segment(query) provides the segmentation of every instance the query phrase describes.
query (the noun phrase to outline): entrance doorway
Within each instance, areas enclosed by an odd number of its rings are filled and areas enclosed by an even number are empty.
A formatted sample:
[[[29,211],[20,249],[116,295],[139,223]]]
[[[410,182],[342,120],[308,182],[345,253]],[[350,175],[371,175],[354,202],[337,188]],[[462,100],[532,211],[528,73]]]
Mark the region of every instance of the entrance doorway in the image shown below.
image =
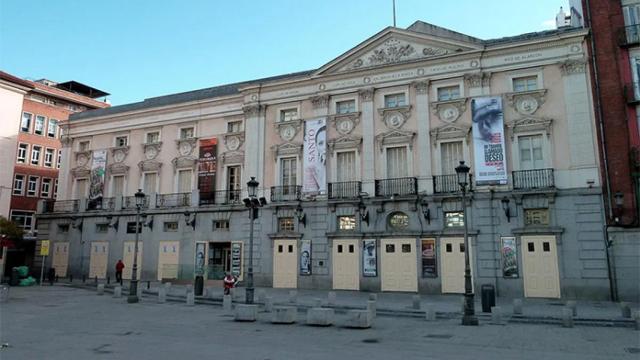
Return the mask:
[[[522,245],[524,286],[525,297],[560,298],[560,290],[556,240],[555,236],[523,236],[521,240]]]
[[[360,269],[358,240],[341,240],[335,239],[333,242],[333,256],[332,260],[333,266],[333,289],[346,290],[359,290],[359,269]]]
[[[296,241],[288,240],[274,240],[273,273],[273,288],[297,288],[297,277],[298,271],[297,262],[298,250]]]
[[[464,283],[465,257],[464,238],[440,238],[440,252],[442,268],[442,293],[465,293]],[[470,247],[469,253],[472,281],[472,293],[473,291],[473,254]]]
[[[381,239],[381,275],[381,287],[382,291],[396,291],[417,292],[417,264],[416,239]]]
[[[91,242],[90,265],[89,274],[89,278],[97,277],[101,279],[106,278],[107,267],[108,261],[108,254],[109,242],[101,242],[95,241]]]
[[[68,262],[68,258],[69,242],[57,242],[53,244],[53,251],[52,266],[56,271],[56,275],[60,277],[67,277]]]
[[[218,243],[210,242],[208,245],[207,279],[212,280],[220,280],[224,279],[226,272],[230,272],[232,264],[231,261],[231,242]]]

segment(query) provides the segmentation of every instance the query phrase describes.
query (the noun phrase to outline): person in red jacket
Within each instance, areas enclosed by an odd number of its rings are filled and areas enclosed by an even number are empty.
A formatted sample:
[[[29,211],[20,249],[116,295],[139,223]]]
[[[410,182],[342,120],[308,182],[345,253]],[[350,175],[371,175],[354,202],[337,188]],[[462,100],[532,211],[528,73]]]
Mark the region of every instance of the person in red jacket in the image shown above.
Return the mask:
[[[237,279],[233,276],[232,276],[230,272],[227,272],[225,278],[223,279],[224,285],[224,295],[229,295],[230,293],[230,289],[234,287],[236,283]]]
[[[121,259],[119,259],[115,267],[116,271],[116,282],[119,282],[121,285],[122,283],[122,273],[125,266]]]

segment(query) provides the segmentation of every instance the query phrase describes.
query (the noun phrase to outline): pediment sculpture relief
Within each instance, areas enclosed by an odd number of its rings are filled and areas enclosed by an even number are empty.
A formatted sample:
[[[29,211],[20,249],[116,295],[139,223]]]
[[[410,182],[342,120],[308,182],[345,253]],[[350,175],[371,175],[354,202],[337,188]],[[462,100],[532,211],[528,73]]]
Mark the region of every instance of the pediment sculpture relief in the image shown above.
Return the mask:
[[[435,46],[412,43],[392,37],[388,39],[374,49],[364,54],[351,62],[340,70],[351,70],[401,62],[422,58],[427,58],[445,55],[451,52],[451,50]]]

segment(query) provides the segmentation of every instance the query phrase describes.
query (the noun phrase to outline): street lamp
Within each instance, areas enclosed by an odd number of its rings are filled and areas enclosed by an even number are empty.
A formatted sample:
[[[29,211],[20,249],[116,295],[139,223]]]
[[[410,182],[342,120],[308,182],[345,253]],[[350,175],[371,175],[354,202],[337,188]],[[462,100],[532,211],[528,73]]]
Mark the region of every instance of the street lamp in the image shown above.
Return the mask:
[[[254,221],[258,216],[258,208],[267,204],[266,199],[262,196],[259,200],[256,195],[256,191],[259,185],[259,182],[255,180],[255,177],[251,177],[250,181],[247,182],[248,192],[248,197],[242,200],[247,208],[249,208],[250,229],[249,244],[249,262],[247,272],[247,284],[245,300],[246,304],[253,304],[254,302],[253,270],[253,235]]]
[[[462,320],[462,325],[478,325],[478,321],[475,315],[474,304],[474,295],[472,291],[472,284],[470,264],[469,253],[468,228],[468,222],[466,200],[466,190],[469,183],[469,174],[470,168],[466,165],[464,161],[460,161],[460,165],[455,168],[458,182],[462,192],[462,204],[464,220],[464,241],[465,271],[464,275],[465,283],[465,290],[464,297],[465,301],[464,306],[464,312]]]
[[[143,206],[144,207],[145,195],[140,188],[135,194],[136,212],[136,218],[135,227],[136,225],[135,235],[134,256],[133,261],[132,274],[130,284],[130,292],[126,302],[131,303],[137,303],[139,300],[137,293],[137,287],[138,283],[137,274],[137,264],[138,246],[140,227],[140,213]]]

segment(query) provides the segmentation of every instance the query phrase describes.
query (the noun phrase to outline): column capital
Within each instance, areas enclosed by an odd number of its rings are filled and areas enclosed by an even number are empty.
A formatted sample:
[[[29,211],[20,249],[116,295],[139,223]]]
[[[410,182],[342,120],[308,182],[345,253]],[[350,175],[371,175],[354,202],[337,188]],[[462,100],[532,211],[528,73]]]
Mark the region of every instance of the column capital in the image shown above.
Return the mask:
[[[359,92],[360,97],[363,102],[369,102],[373,101],[374,89],[375,88],[368,88],[366,89],[361,89]]]
[[[248,105],[244,105],[242,109],[246,117],[256,117],[261,115],[264,111],[266,107],[265,105],[255,104],[252,104]]]
[[[327,108],[329,103],[329,95],[323,94],[325,95],[320,95],[312,96],[310,99],[312,103],[313,107],[313,109],[320,109]]]
[[[586,71],[586,60],[567,60],[560,63],[561,72],[563,76],[582,73]]]
[[[421,81],[416,81],[412,83],[413,87],[416,89],[416,93],[419,94],[426,94],[428,93],[428,89],[430,82],[429,80],[419,80]]]

